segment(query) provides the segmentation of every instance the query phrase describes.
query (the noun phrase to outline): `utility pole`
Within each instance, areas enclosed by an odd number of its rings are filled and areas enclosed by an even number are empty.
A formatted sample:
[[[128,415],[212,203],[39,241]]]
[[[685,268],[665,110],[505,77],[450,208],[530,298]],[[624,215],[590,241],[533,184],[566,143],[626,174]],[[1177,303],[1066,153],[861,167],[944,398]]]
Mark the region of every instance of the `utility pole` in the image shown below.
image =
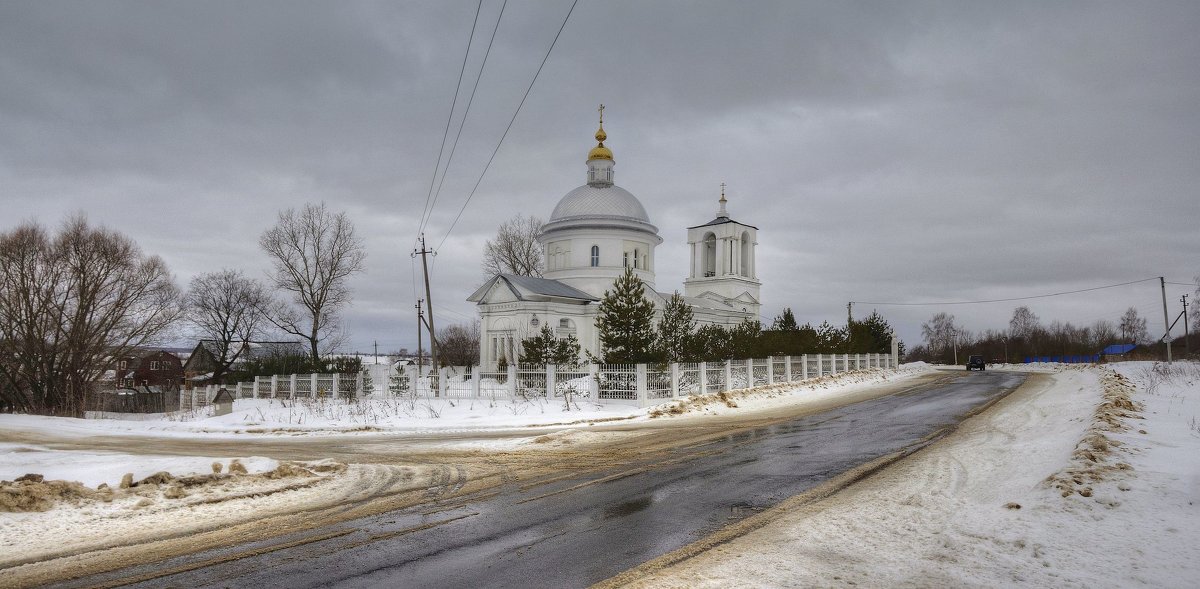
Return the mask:
[[[848,319],[846,335],[847,349],[847,354],[853,350],[852,343],[852,324],[853,326],[852,312],[853,300],[847,303],[848,315]]]
[[[422,373],[422,332],[424,321],[423,322],[422,307],[423,299],[419,299],[415,305],[417,312],[417,325],[418,345],[416,353],[417,358],[418,370],[417,374],[419,379]]]
[[[376,339],[374,342],[374,362],[377,366],[378,362],[378,344]]]
[[[436,255],[436,253],[426,248],[425,239],[423,232],[420,237],[421,249],[413,252],[413,256],[420,254],[422,258],[423,273],[425,281],[426,297],[425,302],[427,307],[428,323],[431,350],[430,351],[432,369],[436,371],[438,366],[434,316],[432,309],[431,289],[430,285],[427,258],[428,254]]]
[[[1164,322],[1166,329],[1164,337],[1166,344],[1166,356],[1168,364],[1172,363],[1172,356],[1170,332],[1170,323],[1167,306],[1165,291],[1165,278],[1160,276],[1160,284],[1162,292],[1162,296],[1164,316]]]
[[[1190,358],[1190,335],[1187,312],[1188,304],[1187,300],[1188,294],[1182,294],[1181,300],[1183,307],[1183,316],[1185,324],[1185,358]]]

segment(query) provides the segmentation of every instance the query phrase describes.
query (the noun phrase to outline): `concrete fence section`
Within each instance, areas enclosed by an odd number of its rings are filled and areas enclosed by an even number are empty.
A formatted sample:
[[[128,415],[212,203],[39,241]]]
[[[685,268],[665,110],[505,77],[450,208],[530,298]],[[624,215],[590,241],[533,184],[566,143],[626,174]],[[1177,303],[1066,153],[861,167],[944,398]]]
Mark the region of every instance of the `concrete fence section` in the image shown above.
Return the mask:
[[[645,406],[684,396],[802,381],[853,370],[895,369],[899,358],[894,354],[806,354],[799,356],[790,356],[715,362],[654,364],[589,364],[576,367],[548,365],[543,366],[511,365],[504,370],[485,371],[475,367],[446,367],[437,371],[427,370],[420,374],[414,366],[395,368],[374,365],[360,374],[322,374],[259,376],[253,381],[180,390],[179,395],[180,410],[194,409],[209,405],[220,389],[225,387],[236,399],[358,398],[424,398],[505,400],[545,397],[568,397],[605,404],[629,404]]]

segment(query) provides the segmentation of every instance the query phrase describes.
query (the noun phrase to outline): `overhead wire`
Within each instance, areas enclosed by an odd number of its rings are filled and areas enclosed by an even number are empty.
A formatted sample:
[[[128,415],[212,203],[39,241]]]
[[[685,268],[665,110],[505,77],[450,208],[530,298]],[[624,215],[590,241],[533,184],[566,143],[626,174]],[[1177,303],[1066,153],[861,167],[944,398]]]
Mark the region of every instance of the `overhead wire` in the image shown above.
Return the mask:
[[[429,220],[440,196],[444,183],[455,154],[457,146],[467,119],[491,50],[508,1],[504,0],[498,16],[469,97],[448,156],[435,192],[429,207],[428,217],[424,220],[426,224]]]
[[[424,230],[427,220],[427,216],[431,211],[431,202],[434,188],[438,175],[446,142],[456,107],[457,100],[473,40],[475,31],[482,5],[482,0],[478,0],[477,7],[463,61],[456,85],[451,107],[447,120],[442,140],[427,196],[418,227],[417,234],[414,238],[414,247],[419,236]]]
[[[1092,291],[1125,286],[1153,280],[1159,280],[1159,277],[1151,277],[1138,280],[1089,288],[1038,295],[995,299],[963,301],[927,302],[886,302],[850,301],[854,304],[889,306],[927,306],[976,304],[1017,301],[1051,297]]]
[[[471,201],[490,166],[508,134],[553,50],[579,0],[574,0],[570,8],[525,92],[507,126],[478,179],[450,226],[445,235],[439,243],[436,249],[440,249],[452,232],[466,208]]]

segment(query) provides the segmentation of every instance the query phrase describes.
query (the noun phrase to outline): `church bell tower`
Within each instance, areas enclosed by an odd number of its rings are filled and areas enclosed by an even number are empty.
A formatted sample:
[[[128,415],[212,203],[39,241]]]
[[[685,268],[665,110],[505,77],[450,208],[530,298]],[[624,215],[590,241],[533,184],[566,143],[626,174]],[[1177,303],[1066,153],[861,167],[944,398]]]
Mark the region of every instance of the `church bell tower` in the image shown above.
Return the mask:
[[[755,258],[757,242],[757,228],[731,219],[727,211],[727,200],[725,194],[723,183],[717,216],[711,222],[688,228],[688,240],[691,251],[691,264],[688,278],[684,282],[684,295],[692,297],[705,298],[724,303],[749,313],[756,319],[759,315],[761,282],[757,278]]]

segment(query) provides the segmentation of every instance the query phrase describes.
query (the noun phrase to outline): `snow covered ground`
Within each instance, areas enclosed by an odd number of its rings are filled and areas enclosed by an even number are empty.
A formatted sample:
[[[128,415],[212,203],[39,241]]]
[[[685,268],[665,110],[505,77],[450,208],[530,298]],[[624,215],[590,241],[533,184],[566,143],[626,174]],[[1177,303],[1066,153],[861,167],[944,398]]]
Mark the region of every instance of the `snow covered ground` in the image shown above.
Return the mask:
[[[230,415],[214,417],[208,408],[195,413],[134,420],[95,419],[91,420],[0,414],[0,459],[0,568],[108,547],[115,541],[128,546],[162,537],[216,530],[262,517],[336,505],[398,491],[429,488],[437,483],[437,465],[375,464],[341,464],[325,461],[293,463],[253,456],[173,456],[154,454],[155,439],[169,439],[173,453],[193,440],[234,440],[222,447],[247,448],[237,440],[270,440],[285,437],[310,438],[315,461],[325,444],[369,438],[403,440],[410,434],[421,434],[424,449],[538,451],[558,446],[609,443],[624,433],[604,430],[608,422],[654,428],[655,424],[801,408],[817,409],[877,395],[880,383],[898,383],[930,371],[927,365],[910,365],[895,371],[877,370],[845,373],[805,382],[680,400],[656,407],[602,406],[584,403],[566,412],[560,400],[507,402],[469,401],[364,401],[360,402],[241,400]],[[115,436],[132,447],[128,452],[52,448],[58,446],[78,447],[99,436]],[[470,434],[519,430],[515,436],[472,438]],[[453,434],[443,440],[427,438],[434,433]],[[30,473],[34,480],[13,482]]]
[[[679,554],[643,566],[637,587],[1003,587],[1194,587],[1200,585],[1200,364],[1179,362],[1172,365],[1138,362],[1099,368],[1041,366],[1048,374],[965,423],[949,437],[827,498],[813,502],[792,501],[757,516],[762,527],[689,559],[661,568]]]

